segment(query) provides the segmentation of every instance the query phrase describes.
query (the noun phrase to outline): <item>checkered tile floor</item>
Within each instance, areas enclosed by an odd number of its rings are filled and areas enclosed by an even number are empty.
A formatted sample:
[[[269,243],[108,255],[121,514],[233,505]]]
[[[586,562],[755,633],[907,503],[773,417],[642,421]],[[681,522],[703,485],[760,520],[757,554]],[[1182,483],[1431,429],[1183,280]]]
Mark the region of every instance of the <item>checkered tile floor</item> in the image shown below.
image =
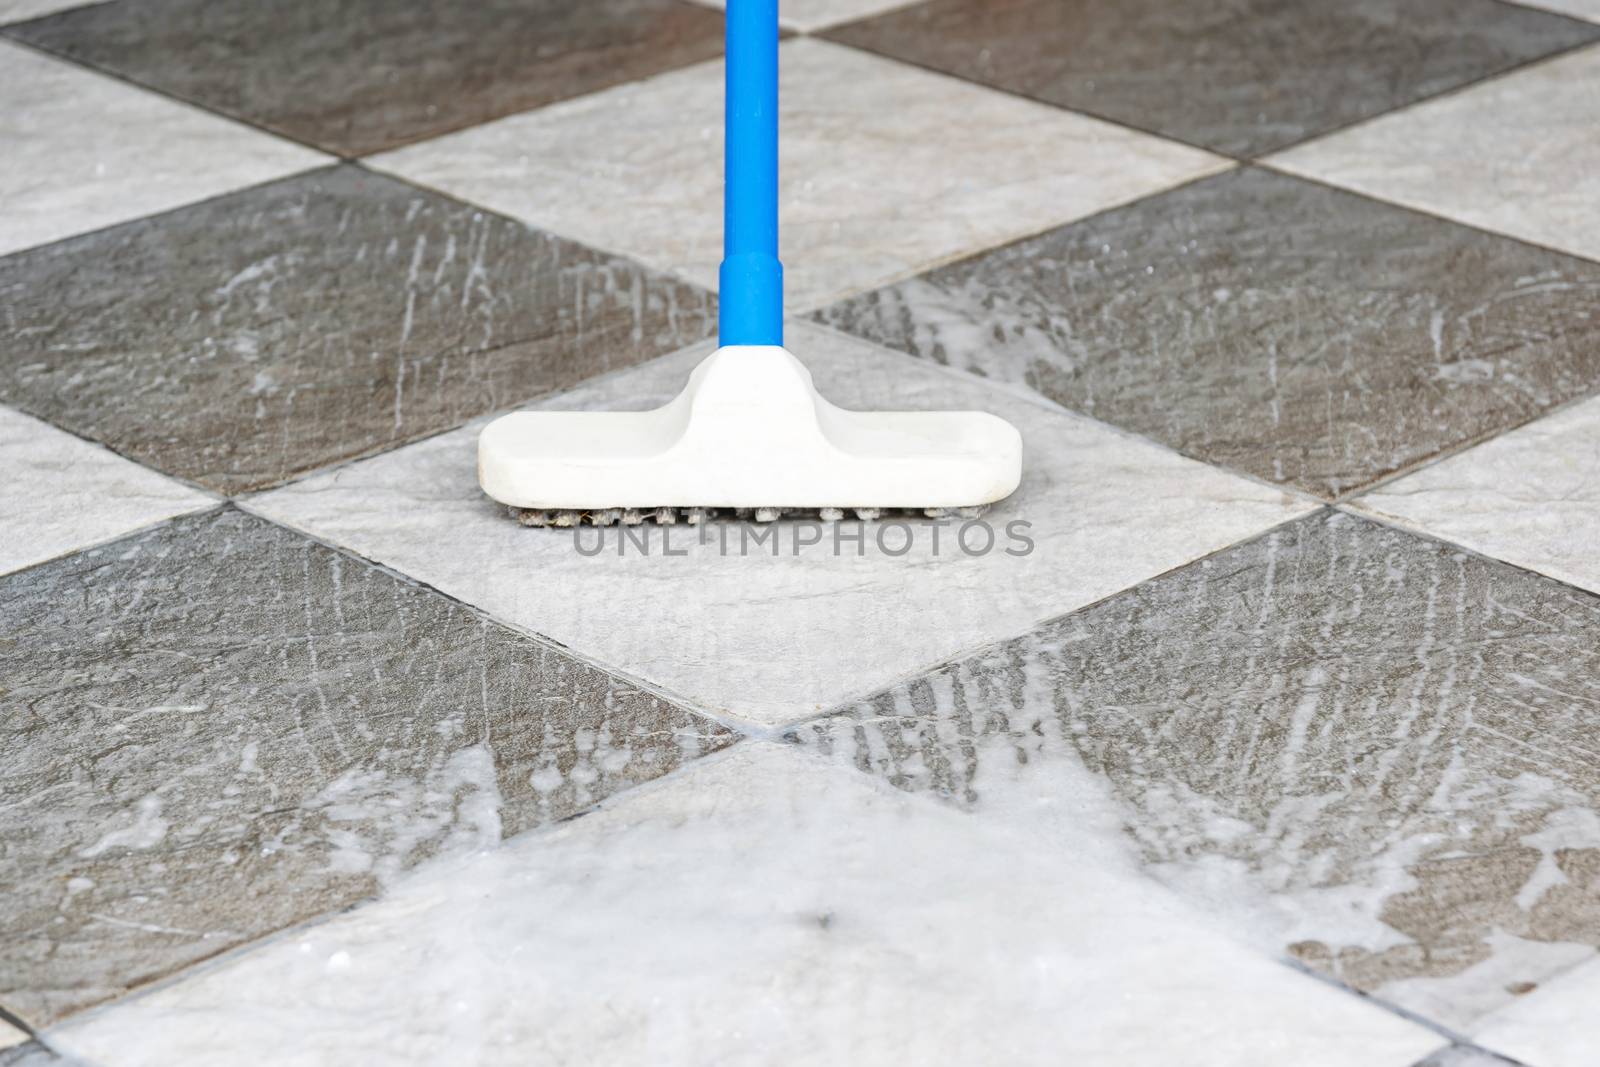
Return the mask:
[[[1600,1040],[1600,1],[1449,0],[784,0],[782,203],[793,349],[846,407],[986,408],[1020,427],[1028,456],[1022,489],[984,518],[1002,543],[974,552],[958,526],[841,524],[804,544],[654,533],[653,549],[519,527],[476,489],[474,438],[487,416],[523,405],[639,409],[665,401],[714,342],[720,199],[721,13],[688,0],[109,0],[0,0],[0,900],[0,1065],[1065,1063],[1125,1067],[1594,1067]]]

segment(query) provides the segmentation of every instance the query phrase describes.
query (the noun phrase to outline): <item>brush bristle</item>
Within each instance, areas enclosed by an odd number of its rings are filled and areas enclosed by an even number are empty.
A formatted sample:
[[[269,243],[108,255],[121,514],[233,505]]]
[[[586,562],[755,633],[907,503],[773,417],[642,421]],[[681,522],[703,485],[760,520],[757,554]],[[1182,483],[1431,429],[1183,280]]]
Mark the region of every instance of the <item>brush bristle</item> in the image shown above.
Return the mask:
[[[688,524],[695,525],[717,520],[767,523],[780,520],[818,520],[831,523],[845,521],[848,516],[866,522],[889,520],[960,518],[967,519],[979,517],[988,510],[987,505],[969,507],[892,508],[834,507],[810,508],[771,507],[741,508],[675,507],[590,509],[527,509],[511,507],[510,512],[523,526],[569,528],[584,524],[603,527],[615,525],[636,526],[649,522],[658,525]]]

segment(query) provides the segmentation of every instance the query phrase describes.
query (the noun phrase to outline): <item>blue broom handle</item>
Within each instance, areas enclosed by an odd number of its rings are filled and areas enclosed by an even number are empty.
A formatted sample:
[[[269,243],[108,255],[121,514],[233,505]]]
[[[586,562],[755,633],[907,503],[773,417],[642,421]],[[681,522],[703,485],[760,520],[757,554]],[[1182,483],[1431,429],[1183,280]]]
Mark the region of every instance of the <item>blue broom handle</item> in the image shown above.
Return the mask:
[[[777,246],[778,46],[777,0],[726,0],[724,254],[719,273],[719,344],[724,345],[783,345],[782,270]]]

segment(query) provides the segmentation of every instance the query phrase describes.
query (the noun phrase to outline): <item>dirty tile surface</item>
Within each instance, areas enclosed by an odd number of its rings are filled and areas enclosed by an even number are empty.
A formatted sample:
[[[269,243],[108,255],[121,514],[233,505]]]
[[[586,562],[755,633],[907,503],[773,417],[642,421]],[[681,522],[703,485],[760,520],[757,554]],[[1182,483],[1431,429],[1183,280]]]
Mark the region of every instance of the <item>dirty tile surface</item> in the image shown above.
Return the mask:
[[[210,497],[20,413],[0,407],[0,469],[6,473],[0,484],[0,574],[99,543],[173,516],[213,505]]]
[[[1600,140],[1594,136],[1594,115],[1600,111],[1600,48],[1588,48],[1420,107],[1393,115],[1274,158],[1275,165],[1392,201],[1591,258],[1600,258]]]
[[[486,0],[443,6],[423,0],[287,0],[270,4],[241,0],[117,0],[71,10],[5,30],[17,39],[346,156],[370,153],[718,55],[721,49],[721,21],[713,11],[677,0]]]
[[[1023,486],[980,518],[524,529],[477,488],[474,435],[497,413],[521,407],[638,410],[669,400],[714,342],[722,169],[721,0],[106,0],[0,0],[0,863],[0,1067],[193,1067],[257,1063],[768,1063],[1003,1063],[1148,1067],[1590,1067],[1600,934],[1600,435],[1599,11],[1591,0],[781,0],[781,227],[791,348],[844,407],[996,411],[1023,433]]]
[[[1356,498],[1354,508],[1600,593],[1600,449],[1600,401],[1588,400]]]
[[[645,529],[643,542],[625,541],[621,531],[522,529],[480,492],[475,477],[476,426],[250,499],[248,507],[411,574],[454,596],[661,685],[718,713],[767,724],[791,722],[910,674],[971,646],[1004,637],[1308,511],[1311,505],[1276,490],[1216,471],[1074,416],[815,327],[794,325],[787,345],[809,365],[823,394],[849,408],[976,409],[998,412],[1020,428],[1029,462],[1021,489],[966,530],[964,522],[889,526],[797,524],[709,528],[703,538],[691,528]],[[667,401],[706,350],[701,348],[549,401],[549,408],[644,408]],[[1148,530],[1130,545],[1128,529]]]
[[[1447,1026],[1461,1027],[1573,965],[1593,959],[1600,944],[1592,918],[1600,904],[1600,758],[1592,743],[1600,708],[1600,598],[1388,527],[1326,510],[921,677],[793,733],[794,738],[909,791],[934,794],[997,823],[1039,824],[1053,773],[1069,781],[1084,766],[1113,790],[1148,871],[1268,948]]]
[[[479,617],[444,597],[234,509],[173,521],[142,535],[0,579],[5,615],[1,676],[0,800],[6,845],[0,864],[7,900],[0,926],[7,949],[0,1003],[37,1026],[276,929],[369,897],[388,879],[428,856],[475,847],[569,815],[624,787],[655,777],[732,740],[726,731],[628,683]]]
[[[1196,0],[1007,0],[933,0],[831,31],[836,40],[1228,154],[1254,156],[1428,97],[1545,55],[1600,38],[1593,25],[1494,0]]]
[[[346,164],[0,261],[0,292],[6,293],[8,358],[0,363],[0,399],[159,469],[226,494],[273,484],[316,467],[394,446],[698,340],[715,328],[714,300],[701,290],[489,213]]]
[[[324,163],[324,156],[142,90],[104,78],[8,42],[0,41],[0,97],[7,105],[0,127],[6,161],[0,172],[0,255],[39,245],[211,197]]]
[[[789,309],[800,310],[1107,207],[1217,169],[1223,162],[1206,154],[1051,108],[814,40],[794,40],[780,47],[780,244]],[[721,254],[721,148],[722,64],[712,62],[383,156],[374,165],[604,249],[619,251],[713,289]],[[999,159],[1004,159],[1005,182],[992,181]]]
[[[387,900],[248,953],[203,976],[73,1024],[53,1036],[71,1050],[128,1064],[234,1062],[269,1043],[297,1062],[439,1062],[464,1057],[475,1063],[702,1063],[710,1034],[722,1063],[765,1063],[778,1046],[786,1063],[1183,1063],[1201,1067],[1407,1067],[1441,1040],[1430,1032],[1250,952],[1196,923],[1160,890],[1117,864],[1093,833],[1081,834],[1086,852],[1049,848],[771,746],[743,746],[564,827],[417,878]],[[706,860],[737,856],[745,892],[728,899],[725,869]],[[394,1004],[388,977],[415,974],[404,1011]],[[682,1007],[668,1019],[656,1013],[662,996]],[[1073,901],[1070,920],[1056,914],[1061,899]],[[996,898],[1007,906],[974,910],[975,903]]]
[[[1593,1009],[1600,1000],[1600,963],[1591,962],[1552,983],[1548,988],[1530,994],[1485,1020],[1474,1032],[1474,1041],[1536,1067],[1587,1067],[1594,1062],[1594,1050],[1600,1047],[1600,1014]]]
[[[1600,266],[1270,172],[1249,169],[1216,176],[824,309],[815,318],[871,340],[996,380],[1024,384],[1056,402],[1147,436],[1202,459],[1331,498],[1520,422],[1566,401],[1600,391]]]

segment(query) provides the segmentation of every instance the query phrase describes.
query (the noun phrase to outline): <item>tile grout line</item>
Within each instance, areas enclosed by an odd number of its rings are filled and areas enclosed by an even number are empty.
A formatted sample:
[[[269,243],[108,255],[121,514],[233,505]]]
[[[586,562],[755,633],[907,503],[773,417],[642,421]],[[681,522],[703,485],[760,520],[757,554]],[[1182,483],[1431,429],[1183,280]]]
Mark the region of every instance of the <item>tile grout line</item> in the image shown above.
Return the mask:
[[[1316,174],[1282,167],[1267,158],[1247,165],[1279,176],[1301,181],[1343,194],[1404,211],[1441,223],[1462,228],[1554,255],[1588,264],[1600,263],[1600,258],[1544,244],[1526,237],[1489,228],[1471,221],[1455,218],[1414,204],[1386,198],[1364,190],[1339,184]],[[1600,52],[1600,42],[1592,46]]]
[[[227,947],[126,988],[123,992],[79,1009],[38,1030],[0,1008],[0,1019],[15,1020],[15,1025],[54,1053],[45,1035],[54,1029],[118,1008],[166,988],[174,987],[251,955],[270,944],[279,943],[301,933],[316,930],[345,915],[355,913],[387,898],[395,886],[436,865],[460,866],[474,856],[498,852],[509,844],[548,835],[624,799],[647,793],[685,776],[692,769],[731,758],[733,754],[754,745],[775,744],[771,740],[737,736],[731,743],[718,750],[683,761],[679,766],[654,778],[626,786],[567,815],[496,840],[492,845],[434,856],[400,872],[393,884],[380,884],[375,892],[330,910],[307,916]]]
[[[1498,0],[1505,6],[1513,7],[1545,14],[1553,14],[1580,22],[1588,22],[1592,24],[1600,24],[1600,20],[1583,18],[1550,6],[1546,3],[1535,0]]]
[[[1335,511],[1418,538],[1467,555],[1485,562],[1505,567],[1546,583],[1552,583],[1582,598],[1600,601],[1600,591],[1592,590],[1526,565],[1503,559],[1455,540],[1428,527],[1379,512],[1353,508],[1340,503],[1332,506]]]
[[[330,157],[326,161],[298,170],[248,183],[194,200],[117,222],[110,223],[0,254],[0,262],[16,256],[41,253],[57,246],[102,235],[119,228],[155,222],[168,216],[213,203],[231,196],[252,193],[279,183],[306,177],[317,172],[335,169],[345,162]]]
[[[144,84],[124,75],[91,62],[53,51],[16,36],[10,31],[36,19],[25,19],[0,26],[0,40],[38,55],[182,106],[188,110],[222,119],[242,128],[342,161],[345,157],[336,151],[270,128],[252,120],[242,118],[183,97],[169,91]],[[79,7],[99,6],[99,3],[85,3]],[[58,12],[48,12],[39,19],[51,17]],[[67,8],[62,11],[76,10],[79,8]]]
[[[1549,419],[1557,417],[1600,398],[1600,379],[1597,379],[1592,391],[1569,399],[1499,429],[1491,430],[1448,447],[1387,474],[1358,489],[1342,495],[1332,501],[1335,505],[1358,504],[1364,498],[1431,467],[1456,459],[1487,445]]]
[[[1112,433],[1122,439],[1153,447],[1165,453],[1294,498],[1309,506],[1326,507],[1336,502],[1289,483],[1272,482],[1256,474],[1218,463],[1208,458],[1187,453],[1167,443],[1062,404],[1026,386],[989,378],[930,358],[887,346],[877,341],[850,333],[829,323],[805,317],[796,321],[870,347],[972,386],[982,386],[1018,401],[1027,402],[1053,414],[1066,417]]]
[[[1600,25],[1562,13],[1503,0],[1492,0],[1501,6],[1534,12],[1587,28],[1591,34],[1590,38],[1520,62],[1503,69],[1483,74],[1463,83],[1383,112],[1354,120],[1258,155],[1256,161],[1291,152],[1348,132],[1357,127],[1387,119],[1471,91],[1498,80],[1523,73],[1533,68],[1558,61],[1589,49],[1600,49]]]
[[[58,424],[50,418],[28,409],[11,397],[0,398],[0,409],[7,410],[24,416],[91,447],[100,449],[143,470],[163,477],[189,490],[207,497],[214,503],[224,503],[229,497],[180,475],[170,473],[123,452],[109,443],[86,435],[72,428]]]
[[[804,305],[788,313],[791,317],[805,318],[835,305],[893,287],[948,267],[994,254],[1070,227],[1089,222],[1105,215],[1132,207],[1146,200],[1176,192],[1191,185],[1241,169],[1246,164],[1219,155],[1212,167],[1200,173],[1187,176],[1130,197],[1110,202],[1085,215],[1048,224],[1019,235],[1004,238],[993,244],[952,253],[911,269],[825,297],[820,302]]]
[[[1276,961],[1288,969],[1300,973],[1313,980],[1370,1004],[1377,1008],[1435,1033],[1448,1043],[1436,1052],[1455,1047],[1466,1047],[1476,1051],[1490,1052],[1473,1042],[1471,1038],[1422,1014],[1403,1007],[1375,994],[1356,988],[1333,976],[1314,969],[1291,956],[1280,955],[1275,957]]]
[[[981,640],[924,668],[909,671],[892,681],[880,684],[835,704],[818,713],[769,728],[784,743],[795,744],[789,737],[795,730],[818,721],[843,717],[850,708],[890,692],[912,681],[989,651],[1000,649],[1045,627],[1055,625],[1107,602],[1225,553],[1249,544],[1291,525],[1337,510],[1333,505],[1323,503],[1316,509],[1280,520],[1256,532],[1218,547],[1071,609],[1042,619],[1006,636]]]
[[[95,541],[72,547],[47,558],[37,560],[13,569],[0,571],[0,581],[85,553],[101,549],[127,539],[144,535],[173,522],[223,510],[231,502],[220,500],[153,520]]]
[[[386,448],[345,457],[302,471],[279,481],[249,489],[221,498],[227,502],[245,502],[270,493],[299,486],[313,478],[331,475],[358,465],[374,461],[398,452],[471,427],[475,424],[504,414],[525,410],[531,405],[557,399],[595,384],[602,384],[660,361],[675,357],[707,343],[709,339],[702,339],[629,366],[614,367],[578,381],[527,397],[509,406],[490,409],[454,425],[443,427],[409,440],[395,443]],[[522,342],[512,341],[500,346],[475,352],[480,355],[493,353]]]
[[[8,1024],[24,1034],[28,1040],[38,1040],[38,1033],[30,1024],[0,1003],[0,1023]]]
[[[255,510],[245,501],[233,500],[224,505],[302,538],[396,579],[408,586],[424,590],[462,608],[472,616],[576,661],[609,677],[628,684],[698,718],[728,730],[740,738],[762,736],[760,727],[708,708],[659,684],[608,664],[521,624],[504,620],[481,608],[425,581],[328,539],[319,533],[292,524]]]
[[[830,34],[897,13],[896,9],[833,25],[814,32],[813,36],[830,43],[997,92],[1119,127],[1149,137],[1216,155],[1241,164],[1253,163],[1270,156],[1289,151],[1366,123],[1376,121],[1479,86],[1485,83],[1591,47],[1600,47],[1600,25],[1562,13],[1503,0],[1494,0],[1499,6],[1532,12],[1588,29],[1591,34],[1589,39],[1485,73],[1437,92],[1300,138],[1282,145],[1254,153],[1233,152],[1185,139],[1174,134],[1139,126],[1127,120],[1110,117],[984,82],[907,57],[893,55],[838,39]]]

